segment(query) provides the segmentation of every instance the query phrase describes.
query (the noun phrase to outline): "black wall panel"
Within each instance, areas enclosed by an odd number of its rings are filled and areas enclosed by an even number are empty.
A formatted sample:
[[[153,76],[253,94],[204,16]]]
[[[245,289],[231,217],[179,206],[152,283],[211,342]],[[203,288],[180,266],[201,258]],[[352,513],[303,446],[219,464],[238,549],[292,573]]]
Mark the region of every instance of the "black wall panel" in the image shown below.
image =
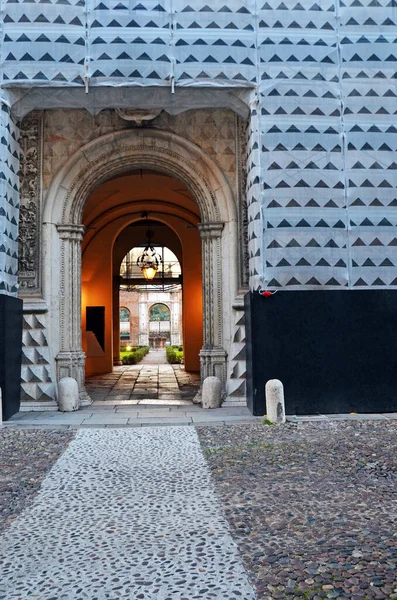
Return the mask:
[[[94,333],[98,342],[103,350],[105,350],[105,306],[86,306],[86,331],[90,331]]]
[[[19,411],[20,403],[20,389],[21,367],[22,345],[22,300],[12,297],[4,295],[0,295],[0,386],[2,390],[3,420],[7,420],[14,414]]]
[[[280,291],[269,297],[263,297],[258,292],[246,295],[248,357],[247,372],[248,405],[253,414],[261,415],[266,413],[264,386],[268,380],[276,378],[282,381],[285,393],[286,413],[291,414],[397,412],[397,290],[359,290],[355,291]]]

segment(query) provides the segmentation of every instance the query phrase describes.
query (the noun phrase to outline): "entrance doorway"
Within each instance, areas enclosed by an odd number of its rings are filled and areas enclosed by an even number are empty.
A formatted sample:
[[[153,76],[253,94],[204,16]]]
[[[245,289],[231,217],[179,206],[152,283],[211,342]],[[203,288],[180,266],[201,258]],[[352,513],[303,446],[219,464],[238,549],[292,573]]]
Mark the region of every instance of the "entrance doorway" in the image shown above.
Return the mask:
[[[136,246],[127,252],[120,265],[116,262],[114,266],[115,272],[119,268],[120,307],[125,307],[128,315],[120,308],[120,347],[124,348],[130,346],[147,346],[151,348],[164,348],[170,346],[179,346],[183,345],[182,276],[182,266],[176,255],[169,247],[161,245],[153,239],[153,245],[147,253],[144,245]],[[172,232],[167,230],[167,226],[158,222],[150,222],[150,233],[157,239],[168,239],[169,245],[173,240]],[[149,275],[152,279],[146,279],[139,264],[144,255],[144,264],[152,264],[152,259],[158,262],[156,268],[150,268]],[[136,230],[140,222],[129,227],[128,235],[137,238]],[[181,247],[178,239],[178,245],[174,249],[181,257]],[[117,350],[115,346],[115,358],[117,358]],[[120,243],[118,237],[116,244]]]
[[[140,169],[103,182],[89,197],[83,213],[83,221],[86,231],[83,241],[82,264],[82,333],[86,377],[99,376],[118,371],[120,367],[151,363],[156,357],[160,363],[180,364],[186,372],[200,374],[200,353],[203,343],[203,330],[201,240],[199,230],[200,211],[188,188],[175,178],[155,171]],[[158,268],[152,280],[145,279],[139,261],[147,241],[146,237],[150,229],[152,249],[158,259]],[[148,348],[150,356],[141,356]],[[148,392],[153,395],[153,389],[149,387]]]
[[[171,132],[148,128],[136,129],[132,128],[101,136],[75,152],[55,177],[48,190],[43,216],[44,267],[43,277],[46,282],[46,300],[51,308],[48,325],[53,349],[57,380],[68,376],[77,379],[82,404],[91,402],[84,388],[86,355],[84,351],[90,342],[87,337],[87,308],[103,307],[104,311],[95,311],[98,318],[96,327],[103,329],[103,346],[92,343],[96,348],[96,367],[101,364],[101,373],[111,373],[113,363],[112,296],[114,292],[112,261],[114,241],[125,226],[140,221],[143,211],[149,211],[154,219],[164,223],[178,236],[183,248],[184,287],[189,277],[192,292],[183,296],[184,331],[186,336],[186,325],[197,320],[197,304],[201,304],[199,335],[194,348],[189,344],[191,358],[200,369],[201,380],[210,375],[219,376],[227,391],[228,355],[232,350],[235,315],[235,300],[238,292],[237,275],[238,256],[236,199],[227,178],[216,162],[197,145]],[[178,188],[169,190],[172,197],[158,196],[156,186],[145,187],[145,195],[137,194],[133,186],[125,187],[123,192],[118,185],[123,178],[134,177],[134,183],[149,173],[178,184]],[[189,259],[192,240],[201,253],[202,261],[184,262]],[[173,196],[184,197],[184,204],[171,202]],[[120,192],[124,194],[123,201],[117,200]],[[188,351],[186,347],[185,363],[187,369]],[[103,245],[96,241],[103,235]],[[92,251],[96,242],[97,253]],[[131,201],[135,207],[131,213]]]

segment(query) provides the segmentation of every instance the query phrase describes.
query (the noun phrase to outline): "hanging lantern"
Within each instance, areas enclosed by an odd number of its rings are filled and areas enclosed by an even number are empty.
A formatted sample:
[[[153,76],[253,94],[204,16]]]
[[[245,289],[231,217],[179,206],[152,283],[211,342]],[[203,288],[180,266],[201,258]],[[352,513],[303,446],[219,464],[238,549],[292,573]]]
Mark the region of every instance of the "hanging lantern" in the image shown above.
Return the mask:
[[[162,261],[161,257],[156,251],[152,244],[151,240],[154,234],[152,230],[149,228],[146,233],[148,241],[146,245],[142,254],[137,258],[136,265],[140,268],[143,275],[146,280],[149,281],[153,280],[157,272]]]

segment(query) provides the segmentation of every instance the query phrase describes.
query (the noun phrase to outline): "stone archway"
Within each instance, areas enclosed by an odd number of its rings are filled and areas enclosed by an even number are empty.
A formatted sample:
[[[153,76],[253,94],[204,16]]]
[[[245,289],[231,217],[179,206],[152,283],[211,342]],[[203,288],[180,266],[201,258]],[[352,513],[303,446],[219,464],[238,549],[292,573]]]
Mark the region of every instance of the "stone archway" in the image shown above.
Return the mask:
[[[45,292],[47,302],[53,308],[51,316],[52,347],[56,350],[56,363],[57,379],[70,375],[78,380],[84,403],[84,354],[82,350],[80,322],[81,292],[81,243],[83,236],[82,215],[85,202],[94,189],[105,180],[135,169],[148,168],[174,176],[186,185],[194,197],[200,209],[201,221],[199,228],[202,241],[203,275],[203,347],[200,353],[201,378],[216,374],[226,383],[227,349],[230,345],[232,321],[232,302],[237,292],[237,210],[231,189],[221,170],[199,147],[185,139],[172,133],[147,128],[125,130],[105,135],[84,146],[71,157],[54,179],[49,189],[44,209],[43,228],[44,260],[44,279],[48,282]]]

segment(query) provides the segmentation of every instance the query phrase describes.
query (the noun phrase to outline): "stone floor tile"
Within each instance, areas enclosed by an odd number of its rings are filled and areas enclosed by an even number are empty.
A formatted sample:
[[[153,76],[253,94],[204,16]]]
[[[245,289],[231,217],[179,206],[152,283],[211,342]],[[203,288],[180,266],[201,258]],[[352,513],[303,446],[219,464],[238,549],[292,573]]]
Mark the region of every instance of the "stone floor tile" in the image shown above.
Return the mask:
[[[155,426],[160,425],[165,425],[169,426],[174,425],[174,426],[187,425],[192,423],[192,419],[189,417],[185,417],[181,416],[179,417],[139,417],[137,420],[143,424]],[[129,423],[133,422],[130,418]]]
[[[112,416],[104,415],[99,414],[91,418],[87,418],[83,420],[83,424],[91,425],[100,424],[116,424],[118,423],[123,424],[128,424],[128,416],[124,415],[122,416],[110,415]]]
[[[139,411],[137,415],[138,419],[167,419],[168,422],[171,419],[177,420],[179,421],[188,419],[191,420],[190,415],[181,413],[162,412],[158,411],[143,410]]]
[[[128,405],[135,405],[139,404],[139,400],[135,399],[128,399],[130,400],[126,400],[118,401],[114,404],[115,408]]]
[[[175,411],[171,411],[170,407],[162,407],[155,410],[151,410],[150,408],[146,408],[140,409],[139,405],[138,407],[138,411],[137,416],[142,417],[142,416],[151,417],[155,417],[178,416],[178,413],[175,413]]]

